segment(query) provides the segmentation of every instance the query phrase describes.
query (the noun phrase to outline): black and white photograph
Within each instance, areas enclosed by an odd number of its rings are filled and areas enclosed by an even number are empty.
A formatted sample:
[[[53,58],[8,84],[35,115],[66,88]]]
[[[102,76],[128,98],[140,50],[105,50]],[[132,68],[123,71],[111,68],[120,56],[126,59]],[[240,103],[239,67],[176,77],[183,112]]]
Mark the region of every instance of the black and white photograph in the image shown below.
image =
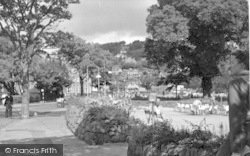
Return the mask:
[[[250,156],[250,112],[249,89],[250,82],[249,73],[249,0],[0,0],[0,156],[156,156]]]

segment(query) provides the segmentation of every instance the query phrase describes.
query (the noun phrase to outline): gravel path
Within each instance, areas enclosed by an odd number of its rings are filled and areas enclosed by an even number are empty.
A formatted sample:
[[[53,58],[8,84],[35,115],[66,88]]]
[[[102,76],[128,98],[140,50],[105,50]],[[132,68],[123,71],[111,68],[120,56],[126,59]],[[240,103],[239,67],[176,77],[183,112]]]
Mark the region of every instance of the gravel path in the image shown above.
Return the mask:
[[[203,125],[203,127],[206,127],[213,132],[219,134],[221,133],[220,126],[222,124],[224,128],[223,129],[223,134],[228,133],[229,129],[229,123],[228,116],[218,115],[189,115],[184,113],[176,112],[175,113],[174,108],[168,108],[164,107],[166,108],[162,108],[162,114],[164,119],[169,120],[174,127],[178,129],[182,128],[186,128],[192,130],[193,128],[191,125],[191,124],[196,125]],[[145,122],[146,122],[146,117],[143,109],[147,107],[139,107],[139,110],[132,114],[136,117],[139,118]],[[204,122],[202,123],[203,120],[205,119],[205,124]]]

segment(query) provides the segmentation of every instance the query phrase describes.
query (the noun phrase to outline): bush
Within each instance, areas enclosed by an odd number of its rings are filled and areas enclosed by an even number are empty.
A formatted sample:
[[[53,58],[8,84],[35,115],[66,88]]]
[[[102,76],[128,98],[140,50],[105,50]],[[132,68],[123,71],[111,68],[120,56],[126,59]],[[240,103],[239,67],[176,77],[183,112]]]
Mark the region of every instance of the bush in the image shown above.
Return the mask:
[[[162,101],[175,100],[180,100],[181,99],[178,95],[177,99],[176,97],[170,97],[158,96],[158,98]],[[131,99],[134,100],[148,100],[148,97],[144,97],[137,95],[136,95]]]
[[[200,125],[193,125],[193,130],[191,131],[184,129],[176,131],[169,122],[166,121],[162,123],[156,123],[153,125],[148,126],[144,124],[140,124],[136,126],[131,130],[128,149],[128,153],[130,156],[145,155],[151,156],[154,155],[158,156],[163,155],[187,155],[191,153],[196,153],[196,155],[201,155],[203,154],[208,155],[212,156],[217,154],[216,153],[221,144],[225,141],[225,136],[218,136],[211,133],[210,131],[206,130],[206,126],[203,121]]]
[[[31,93],[30,96],[30,103],[39,102],[41,101],[41,97],[39,92],[39,94],[37,93]],[[22,103],[22,95],[13,95],[13,103],[15,104]]]
[[[97,99],[76,97],[68,99],[68,108],[66,114],[66,119],[67,125],[72,132],[79,138],[87,143],[91,145],[96,144],[101,144],[109,142],[126,142],[132,120],[129,116],[129,112],[124,108],[120,107],[117,105],[113,105],[111,100],[107,98],[101,98]]]

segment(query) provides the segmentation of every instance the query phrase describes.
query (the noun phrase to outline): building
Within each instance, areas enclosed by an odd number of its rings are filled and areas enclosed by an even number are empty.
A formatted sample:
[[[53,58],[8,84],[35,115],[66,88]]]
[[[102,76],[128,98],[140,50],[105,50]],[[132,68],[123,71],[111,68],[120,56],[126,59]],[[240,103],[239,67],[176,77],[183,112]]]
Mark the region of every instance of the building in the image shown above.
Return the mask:
[[[116,65],[115,64],[112,68],[112,72],[111,70],[112,74],[114,74],[116,75],[122,72],[122,70],[120,66]]]
[[[68,65],[69,70],[70,74],[69,72],[70,78],[73,82],[69,87],[64,87],[64,92],[65,96],[74,95],[80,95],[81,93],[81,88],[79,72],[76,69],[69,66]],[[92,92],[93,88],[92,90],[92,82],[91,78],[88,78],[88,81],[86,76],[84,76],[85,78],[83,80],[83,92],[84,94],[88,94]]]
[[[125,59],[127,56],[127,52],[122,50],[121,52],[120,50],[120,53],[114,56],[121,59]]]
[[[127,70],[124,70],[124,72],[126,72],[127,77],[130,78],[138,78],[142,75],[141,74],[137,69],[133,69],[131,68]]]
[[[73,83],[68,87],[63,87],[63,91],[65,95],[65,96],[74,95],[79,95],[81,94],[81,90],[80,77],[79,72],[73,67],[64,60],[62,60],[66,65],[68,69],[69,73],[68,73],[70,77],[70,81],[71,79]],[[91,93],[93,89],[92,88],[92,82],[91,78],[88,78],[88,81],[86,76],[83,77],[85,77],[83,81],[83,92],[84,94]],[[58,49],[52,48],[50,49],[46,49],[46,51],[48,54],[49,55],[44,55],[42,56],[45,60],[49,58],[56,58],[58,57],[57,54]]]

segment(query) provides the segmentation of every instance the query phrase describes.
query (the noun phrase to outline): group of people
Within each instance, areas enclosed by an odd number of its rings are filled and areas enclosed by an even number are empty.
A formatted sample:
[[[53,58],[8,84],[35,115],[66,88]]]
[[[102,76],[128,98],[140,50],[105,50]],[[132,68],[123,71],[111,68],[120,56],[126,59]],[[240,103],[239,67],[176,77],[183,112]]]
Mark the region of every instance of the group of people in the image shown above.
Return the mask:
[[[228,115],[229,111],[229,106],[227,105],[218,105],[213,102],[213,100],[205,100],[195,99],[192,104],[177,103],[176,108],[175,106],[175,111],[181,112],[193,115],[198,115],[215,114],[224,115]]]
[[[158,98],[154,101],[150,101],[149,107],[146,109],[144,111],[145,114],[147,119],[147,124],[152,124],[156,122],[162,122],[164,120],[162,114],[161,110],[160,99]]]

